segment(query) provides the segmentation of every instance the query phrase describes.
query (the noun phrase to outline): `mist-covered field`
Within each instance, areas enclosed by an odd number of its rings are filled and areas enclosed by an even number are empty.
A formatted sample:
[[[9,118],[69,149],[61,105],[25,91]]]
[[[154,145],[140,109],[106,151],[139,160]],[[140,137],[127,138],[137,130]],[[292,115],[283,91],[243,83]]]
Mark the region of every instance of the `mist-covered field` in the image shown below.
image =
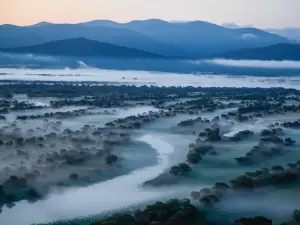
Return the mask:
[[[144,207],[148,204],[173,198],[190,198],[195,205],[205,212],[207,220],[224,225],[245,216],[266,216],[278,223],[290,219],[294,209],[300,209],[298,182],[267,185],[249,190],[244,188],[220,199],[218,203],[209,207],[203,207],[201,200],[191,198],[191,192],[214,186],[216,182],[228,182],[246,173],[276,166],[287,168],[287,163],[296,163],[300,158],[300,127],[298,123],[289,124],[299,120],[300,80],[297,76],[247,76],[136,71],[120,71],[93,68],[82,64],[80,68],[51,69],[1,68],[0,73],[2,91],[0,91],[0,122],[0,184],[4,195],[0,199],[2,210],[0,214],[0,224],[15,225],[27,225],[99,215],[110,215],[116,211],[120,212]],[[173,174],[171,168],[184,162],[192,169],[186,174]],[[197,163],[189,161],[188,156],[190,152],[202,157]],[[249,135],[237,140],[232,138],[244,131],[248,131]],[[298,68],[297,64],[284,63],[284,67]],[[244,164],[236,159],[244,157],[251,161]],[[208,146],[210,150],[204,153],[196,149]],[[260,150],[250,154],[254,146],[259,146]]]
[[[137,132],[132,143],[124,149],[116,149],[125,159],[124,166],[131,167],[132,172],[117,175],[99,183],[82,187],[74,187],[61,190],[52,190],[45,199],[34,203],[23,201],[19,202],[12,208],[4,207],[0,216],[1,224],[21,224],[44,223],[56,220],[62,220],[110,212],[174,197],[188,197],[191,191],[211,186],[216,182],[226,182],[248,171],[253,171],[265,167],[271,167],[275,165],[284,165],[299,158],[299,144],[295,146],[285,155],[264,162],[254,166],[238,166],[233,158],[242,156],[259,140],[255,138],[241,143],[216,144],[216,150],[220,153],[216,156],[207,156],[193,169],[197,175],[197,180],[193,180],[180,184],[158,188],[142,188],[142,183],[158,176],[171,166],[180,162],[185,156],[188,150],[188,145],[196,138],[191,134],[177,134],[172,131],[172,127],[182,120],[196,117],[184,116],[179,116],[175,118],[160,120]],[[244,216],[266,215],[278,220],[288,219],[293,210],[300,207],[296,187],[287,189],[266,189],[267,195],[251,194],[233,199],[227,199],[207,214],[220,221],[224,218],[229,221]],[[258,133],[263,129],[267,129],[269,124],[275,121],[282,122],[298,118],[297,114],[292,114],[288,117],[277,116],[252,123],[236,123],[224,134],[232,136],[239,131],[248,129]],[[75,128],[75,124],[79,125],[79,121],[84,124],[88,123],[89,117],[83,117],[75,120],[73,126],[67,126],[70,122],[66,119],[66,127]],[[299,143],[299,132],[286,129],[285,134],[294,138]],[[221,110],[211,114],[202,114],[198,115],[211,119],[229,110]],[[144,110],[138,108],[130,111],[133,114]],[[126,112],[121,111],[119,116],[124,116]],[[106,119],[99,116],[98,121]],[[26,125],[19,124],[24,129]],[[10,166],[17,166],[17,162]],[[30,152],[35,153],[32,148]],[[6,165],[2,163],[2,168]]]
[[[187,86],[218,87],[260,87],[264,88],[275,87],[292,88],[299,89],[300,85],[300,78],[297,76],[277,76],[271,77],[272,73],[268,76],[234,75],[223,74],[216,75],[212,74],[174,73],[159,72],[137,71],[127,71],[109,70],[94,68],[84,68],[72,69],[68,68],[62,69],[28,69],[0,68],[0,81],[46,81],[83,82],[90,82],[96,85],[106,84],[123,85],[121,84],[131,85],[135,85],[176,86]]]

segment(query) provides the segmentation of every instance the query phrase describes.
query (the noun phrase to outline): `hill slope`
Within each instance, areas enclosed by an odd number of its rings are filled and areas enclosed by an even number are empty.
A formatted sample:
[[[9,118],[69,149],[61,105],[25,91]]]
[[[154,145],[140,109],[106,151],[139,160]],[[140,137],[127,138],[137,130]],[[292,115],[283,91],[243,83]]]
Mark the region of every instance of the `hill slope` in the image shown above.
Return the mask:
[[[275,44],[277,45],[273,45],[265,47],[249,49],[245,49],[234,51],[227,52],[223,54],[217,56],[217,57],[229,59],[239,59],[260,60],[300,60],[300,45],[298,44]]]
[[[249,48],[260,47],[280,43],[287,42],[287,40],[277,35],[253,28],[230,29],[203,21],[194,21],[186,23],[170,23],[163,21],[158,21],[154,20],[146,22],[144,21],[134,21],[124,26],[127,28],[144,34],[150,37],[176,46],[184,49],[189,52],[190,55],[194,57],[206,57],[211,55],[233,50],[244,48]]]
[[[84,26],[80,24],[51,24],[43,22],[45,23],[22,27],[11,25],[0,25],[0,48],[8,48],[21,47],[41,44],[52,41],[83,37],[88,39],[122,46],[130,48],[134,48],[166,56],[177,56],[182,54],[183,50],[180,49],[173,46],[156,40],[141,33],[124,28],[116,28],[104,26]]]
[[[236,50],[244,48],[253,48],[288,42],[286,38],[257,29],[253,28],[230,29],[207,22],[203,21],[195,21],[184,23],[174,23],[156,19],[138,20],[127,23],[119,23],[107,20],[98,20],[76,24],[52,24],[45,22],[31,26],[23,27],[8,25],[0,26],[0,48],[27,46],[31,45],[40,44],[51,41],[81,37],[102,42],[138,49],[167,56],[179,56],[196,58],[203,57],[208,57],[228,51]]]
[[[288,42],[287,39],[275,34],[272,34],[262,30],[254,28],[248,28],[230,29],[211,23],[203,21],[194,21],[183,23],[173,23],[157,19],[150,19],[148,20],[137,20],[122,24],[111,21],[101,20],[82,23],[83,26],[104,26],[118,28],[124,28],[144,34],[152,38],[179,48],[185,50],[187,54],[184,56],[193,57],[206,57],[223,52],[245,48],[253,48],[266,46],[281,43]]]
[[[276,29],[267,29],[265,30],[271,33],[277,34],[283,37],[286,37],[288,39],[298,41],[296,42],[300,43],[300,28],[294,27],[295,28],[291,27],[290,28]]]
[[[54,41],[43,44],[25,47],[0,49],[0,50],[4,52],[15,53],[29,53],[46,55],[65,56],[81,56],[104,57],[123,57],[130,58],[134,57],[143,58],[153,58],[160,57],[159,55],[148,52],[141,50],[129,48],[91,40],[84,38],[74,38],[72,39]]]

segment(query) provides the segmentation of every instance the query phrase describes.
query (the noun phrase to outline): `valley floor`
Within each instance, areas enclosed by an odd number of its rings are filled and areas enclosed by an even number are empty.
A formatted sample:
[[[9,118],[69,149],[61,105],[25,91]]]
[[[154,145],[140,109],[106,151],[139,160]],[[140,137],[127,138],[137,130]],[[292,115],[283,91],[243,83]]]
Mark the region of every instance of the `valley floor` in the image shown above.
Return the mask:
[[[264,216],[271,218],[276,224],[290,219],[294,210],[300,208],[298,191],[300,174],[300,155],[299,151],[300,141],[300,91],[291,88],[297,86],[298,79],[281,81],[277,78],[264,79],[212,77],[204,78],[212,81],[211,86],[221,86],[225,78],[229,87],[218,88],[210,87],[196,87],[204,81],[197,76],[162,75],[162,80],[157,79],[158,74],[146,74],[135,79],[135,75],[121,75],[131,84],[139,81],[141,85],[119,85],[125,80],[117,73],[114,81],[108,76],[109,82],[119,82],[118,85],[79,81],[96,77],[96,74],[82,74],[72,82],[63,82],[64,76],[59,75],[53,80],[52,76],[28,75],[29,80],[22,80],[18,70],[15,75],[1,75],[0,106],[0,203],[1,209],[0,224],[28,225],[63,220],[75,220],[61,224],[89,224],[92,220],[105,218],[117,212],[133,212],[157,201],[165,202],[173,198],[185,199],[184,208],[194,215],[190,203],[196,207],[201,216],[201,221],[219,224],[228,224],[243,217]],[[229,80],[241,82],[236,85],[241,86],[242,82],[254,82],[248,88],[236,87]],[[194,85],[183,87],[172,87],[184,81]],[[160,86],[143,86],[143,84],[151,84],[154,79]],[[159,224],[168,224],[169,218],[164,218]],[[282,85],[287,88],[264,88]],[[173,202],[174,206],[183,203]],[[39,82],[33,80],[43,77]],[[255,88],[259,83],[262,88]],[[54,71],[42,72],[49,74]]]

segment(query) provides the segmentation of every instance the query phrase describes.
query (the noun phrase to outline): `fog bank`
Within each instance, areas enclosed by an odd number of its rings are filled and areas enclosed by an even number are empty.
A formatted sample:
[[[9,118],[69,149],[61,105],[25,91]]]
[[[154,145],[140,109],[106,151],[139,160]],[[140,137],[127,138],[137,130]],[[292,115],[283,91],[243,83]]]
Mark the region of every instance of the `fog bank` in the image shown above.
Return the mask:
[[[210,63],[227,66],[240,67],[247,67],[260,68],[264,68],[283,69],[281,68],[290,69],[300,69],[300,61],[289,61],[285,60],[281,61],[269,60],[270,61],[264,60],[239,60],[221,59],[214,59],[210,60],[205,60],[205,62]]]
[[[154,190],[148,189],[142,189],[141,184],[146,181],[154,178],[162,172],[168,167],[168,157],[173,151],[173,146],[166,142],[157,134],[147,134],[137,139],[148,144],[153,148],[157,150],[158,164],[154,166],[137,170],[128,175],[121,176],[92,186],[80,188],[72,188],[63,192],[51,194],[47,199],[31,204],[24,201],[16,204],[14,208],[3,208],[3,211],[0,215],[0,224],[28,225],[34,223],[45,223],[51,221],[69,219],[76,217],[87,216],[124,208],[145,202],[167,197],[182,191],[181,189],[158,189]]]
[[[101,82],[104,84],[114,84],[118,85],[123,84],[167,86],[191,86],[214,87],[258,87],[265,88],[276,87],[300,89],[300,77],[290,76],[265,77],[263,76],[246,76],[226,75],[198,74],[176,73],[151,72],[145,71],[129,71],[111,70],[92,68],[83,68],[73,69],[69,68],[61,69],[24,69],[4,68],[0,68],[0,80],[7,81],[11,80],[16,81],[22,80],[27,81],[69,81],[80,82],[84,81],[89,82]]]

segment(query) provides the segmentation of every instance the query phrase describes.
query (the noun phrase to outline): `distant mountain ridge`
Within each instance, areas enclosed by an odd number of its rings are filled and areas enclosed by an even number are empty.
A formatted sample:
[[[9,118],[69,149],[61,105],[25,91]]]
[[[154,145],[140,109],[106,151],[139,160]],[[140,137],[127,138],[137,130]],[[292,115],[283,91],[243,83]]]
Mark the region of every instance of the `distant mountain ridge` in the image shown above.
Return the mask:
[[[151,19],[149,20],[137,20],[122,24],[113,22],[113,27],[126,28],[147,35],[147,36],[160,41],[166,43],[179,47],[181,49],[185,49],[189,57],[207,57],[218,53],[245,48],[260,47],[280,43],[288,42],[288,40],[278,35],[269,33],[265,31],[251,27],[247,28],[230,29],[211,23],[204,21],[191,21],[184,23],[172,23],[158,19]],[[111,26],[105,21],[100,20],[96,21],[80,23],[85,26],[90,26],[91,24],[101,26]]]
[[[27,46],[41,44],[52,41],[82,37],[89,39],[121,46],[138,49],[166,56],[175,56],[191,58],[202,58],[209,57],[224,52],[246,48],[253,48],[282,43],[287,43],[290,41],[278,35],[269,33],[255,28],[229,29],[218,25],[203,21],[194,21],[183,23],[173,23],[157,19],[151,19],[149,20],[137,20],[126,23],[119,23],[108,20],[97,20],[76,24],[52,24],[47,22],[43,22],[31,26],[21,27],[10,25],[4,25],[0,26],[0,48],[22,47]]]
[[[221,58],[240,60],[242,59],[251,60],[292,60],[296,61],[300,60],[300,44],[292,44],[280,43],[282,44],[278,44],[265,47],[248,49],[243,49],[235,51],[227,52],[219,55],[216,57]]]
[[[72,39],[53,41],[44,44],[29,46],[27,47],[9,48],[0,49],[0,51],[4,52],[13,53],[18,53],[22,54],[27,53],[42,55],[61,56],[76,56],[99,57],[104,57],[141,58],[161,58],[162,56],[152,53],[137,49],[128,48],[126,47],[109,44],[83,38],[72,38]]]
[[[291,40],[294,40],[300,43],[300,28],[294,27],[287,27],[289,28],[277,29],[279,28],[275,29],[266,29],[266,31],[285,37]]]
[[[126,47],[130,48],[134,48],[162,55],[172,56],[184,51],[170,45],[153,39],[141,33],[124,28],[115,28],[104,26],[96,28],[92,26],[84,26],[80,24],[53,24],[44,22],[44,23],[31,26],[21,27],[13,25],[4,25],[0,26],[0,48],[7,48],[22,47],[46,43],[47,42],[81,37],[102,42]]]

